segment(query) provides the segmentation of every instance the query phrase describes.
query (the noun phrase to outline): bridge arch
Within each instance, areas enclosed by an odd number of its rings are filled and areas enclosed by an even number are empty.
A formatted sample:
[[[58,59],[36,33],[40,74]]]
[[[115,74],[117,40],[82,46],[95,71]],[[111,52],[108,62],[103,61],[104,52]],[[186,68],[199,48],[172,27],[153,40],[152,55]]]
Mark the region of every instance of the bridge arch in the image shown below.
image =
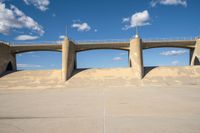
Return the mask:
[[[58,52],[62,50],[62,45],[44,45],[40,44],[42,45],[37,44],[39,45],[26,45],[12,46],[11,48],[11,52],[14,54],[29,52],[38,51],[58,51]]]
[[[57,50],[47,49],[41,49],[43,50],[37,49],[33,49],[35,50],[25,50],[15,51],[14,54],[19,54],[31,52],[63,52],[61,50]]]
[[[151,49],[160,48],[178,48],[190,50],[193,50],[195,48],[184,46],[186,47],[182,46],[150,46],[148,47],[144,47],[143,50]]]
[[[194,49],[195,47],[195,45],[196,41],[194,40],[186,40],[180,41],[182,40],[179,40],[175,41],[155,41],[143,42],[143,49],[158,48],[164,48],[168,47],[179,48]]]
[[[101,48],[88,48],[80,49],[76,51],[77,53],[80,52],[88,51],[95,50],[118,50],[129,51],[129,49],[127,48],[108,48],[104,47],[106,48],[103,47]]]
[[[6,71],[13,71],[14,70],[13,65],[11,61],[9,61],[6,67]]]

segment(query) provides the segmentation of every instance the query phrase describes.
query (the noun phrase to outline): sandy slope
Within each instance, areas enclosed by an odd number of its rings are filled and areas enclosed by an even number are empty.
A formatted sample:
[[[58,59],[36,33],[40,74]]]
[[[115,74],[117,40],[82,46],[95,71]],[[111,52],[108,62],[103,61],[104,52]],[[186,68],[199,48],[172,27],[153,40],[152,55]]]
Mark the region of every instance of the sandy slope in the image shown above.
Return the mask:
[[[0,80],[0,89],[40,89],[57,88],[70,87],[68,88],[84,87],[103,86],[107,87],[112,86],[143,86],[148,85],[146,86],[152,85],[157,86],[170,85],[191,85],[200,84],[200,67],[199,66],[195,67],[165,67],[149,68],[145,70],[145,76],[143,80],[139,80],[135,77],[135,73],[129,68],[102,69],[96,69],[76,70],[73,75],[71,79],[67,82],[62,82],[61,77],[61,70],[54,70],[26,71],[19,71],[3,76]]]

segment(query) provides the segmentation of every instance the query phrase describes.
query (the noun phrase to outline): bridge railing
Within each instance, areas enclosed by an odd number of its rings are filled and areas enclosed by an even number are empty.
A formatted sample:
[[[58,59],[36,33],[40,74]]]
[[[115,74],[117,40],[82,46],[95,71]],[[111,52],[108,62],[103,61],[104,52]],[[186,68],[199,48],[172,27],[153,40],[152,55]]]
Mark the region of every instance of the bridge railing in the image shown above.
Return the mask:
[[[80,40],[76,41],[76,44],[81,44],[79,45],[87,43],[88,44],[99,43],[103,44],[106,43],[104,44],[109,43],[125,43],[130,41],[130,39],[109,39],[105,40]]]
[[[21,42],[13,42],[9,44],[12,46],[16,46],[21,45],[19,46],[24,45],[43,45],[41,44],[48,45],[46,44],[51,45],[58,45],[62,44],[62,41],[58,40],[60,41],[38,41],[30,42],[32,41],[27,42],[29,41]]]
[[[168,42],[173,41],[192,41],[197,39],[198,38],[200,37],[174,37],[176,38],[172,37],[170,38],[143,38],[142,40],[145,42],[150,42],[163,41],[170,41]]]
[[[99,43],[103,44],[106,43],[104,44],[109,43],[125,43],[130,42],[130,40],[134,38],[135,37],[128,39],[115,39],[99,40],[80,40],[76,41],[76,43],[81,45],[82,44],[88,44]],[[168,42],[173,41],[192,41],[197,39],[197,37],[178,37],[174,38],[143,38],[141,39],[145,42],[153,42],[166,41],[170,41]]]

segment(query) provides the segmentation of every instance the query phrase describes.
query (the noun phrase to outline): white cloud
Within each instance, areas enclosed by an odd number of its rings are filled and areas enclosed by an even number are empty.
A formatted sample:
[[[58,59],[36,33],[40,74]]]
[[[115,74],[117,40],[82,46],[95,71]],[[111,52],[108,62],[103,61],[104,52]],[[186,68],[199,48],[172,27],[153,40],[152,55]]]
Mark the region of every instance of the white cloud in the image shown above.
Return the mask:
[[[113,61],[122,61],[124,59],[121,57],[115,57],[114,56]]]
[[[174,65],[178,65],[179,63],[179,61],[172,61],[171,64]]]
[[[31,64],[17,64],[17,67],[22,68],[41,68],[42,66],[41,65]]]
[[[122,18],[122,23],[129,22],[130,20],[130,18],[128,17],[124,18]]]
[[[132,15],[133,16],[129,18],[125,18],[121,21],[125,23],[130,23],[126,25],[121,29],[126,30],[130,28],[132,28],[138,26],[142,26],[149,25],[150,16],[147,10],[145,10],[141,12],[138,12]]]
[[[181,5],[186,7],[187,5],[187,1],[185,0],[152,0],[151,2],[151,6],[154,7],[158,4],[167,5]]]
[[[164,56],[177,56],[185,54],[187,51],[185,50],[172,50],[170,51],[165,51],[161,53],[160,54]]]
[[[90,30],[92,28],[86,23],[74,23],[73,25],[72,23],[72,28],[77,28],[77,32],[78,31],[86,32]]]
[[[59,39],[63,39],[67,36],[62,35],[61,36],[60,34]]]
[[[136,14],[132,15],[131,20],[131,25],[132,27],[141,26],[147,25],[151,24],[148,22],[150,18],[149,14],[147,10],[144,10],[146,11],[135,13]]]
[[[36,7],[37,8],[42,11],[46,11],[48,8],[49,3],[50,5],[50,1],[48,0],[22,0],[28,5],[32,5]]]
[[[38,36],[34,36],[26,35],[20,35],[16,37],[15,40],[25,41],[30,40],[35,40],[39,38]]]
[[[44,33],[42,26],[40,25],[34,20],[31,17],[27,16],[21,11],[16,7],[13,5],[10,6],[10,8],[6,8],[5,4],[0,2],[0,33],[4,34],[5,35],[9,34],[11,30],[26,28],[36,32],[41,35],[45,34]]]

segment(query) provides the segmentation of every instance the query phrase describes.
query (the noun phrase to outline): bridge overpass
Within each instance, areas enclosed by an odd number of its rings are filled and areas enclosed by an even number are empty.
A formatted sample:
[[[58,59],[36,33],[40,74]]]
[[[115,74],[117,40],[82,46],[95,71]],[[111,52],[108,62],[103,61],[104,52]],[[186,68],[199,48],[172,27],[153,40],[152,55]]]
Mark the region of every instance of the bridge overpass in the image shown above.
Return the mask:
[[[157,48],[166,47],[170,47],[185,48],[190,50],[190,56],[191,65],[198,65],[200,60],[200,39],[192,40],[176,40],[154,41],[142,41],[142,39],[138,37],[135,38],[131,39],[130,38],[130,42],[90,42],[76,43],[67,38],[65,38],[62,44],[52,44],[48,43],[34,44],[9,45],[5,43],[1,42],[0,43],[0,74],[1,74],[8,70],[16,70],[16,54],[33,51],[55,51],[62,52],[62,74],[63,80],[66,80],[70,78],[72,74],[74,69],[76,69],[76,53],[78,52],[97,49],[113,49],[124,50],[129,51],[129,59],[130,65],[137,74],[138,78],[142,78],[144,75],[144,71],[142,50],[144,49]]]
[[[80,43],[76,44],[74,42],[76,52],[84,51],[98,49],[114,49],[130,51],[130,42],[88,42],[90,43],[85,42],[84,43]],[[145,49],[155,48],[166,47],[173,47],[180,48],[193,49],[195,48],[196,40],[174,40],[170,41],[148,41],[142,42],[142,48]],[[11,49],[12,53],[16,54],[33,51],[56,51],[61,52],[62,50],[62,44],[44,44],[40,43],[42,44],[20,44],[11,46]]]

